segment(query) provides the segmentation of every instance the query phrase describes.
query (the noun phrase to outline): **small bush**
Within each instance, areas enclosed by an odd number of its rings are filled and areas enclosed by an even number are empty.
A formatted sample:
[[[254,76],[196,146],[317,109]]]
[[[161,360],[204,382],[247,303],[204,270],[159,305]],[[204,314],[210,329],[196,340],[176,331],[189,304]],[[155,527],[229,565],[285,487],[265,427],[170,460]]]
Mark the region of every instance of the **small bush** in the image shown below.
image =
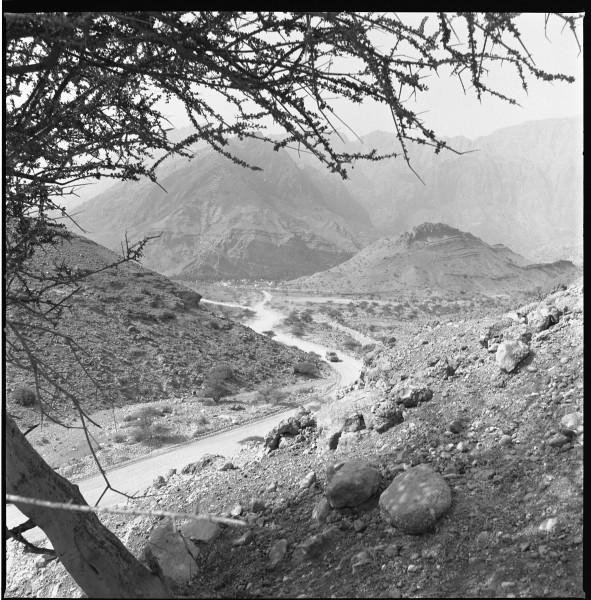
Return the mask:
[[[294,363],[293,368],[294,373],[299,374],[297,373],[312,376],[316,375],[316,368],[313,362],[307,361],[303,361]]]
[[[205,415],[201,414],[195,420],[195,422],[199,425],[207,425],[209,422]]]
[[[219,324],[216,320],[212,319],[210,319],[208,323],[211,328],[215,330],[219,330],[220,328]]]
[[[142,442],[148,440],[150,437],[150,432],[148,429],[140,427],[136,427],[131,430],[129,434],[132,441],[136,443]]]
[[[268,330],[261,332],[265,335],[269,337],[273,337],[277,334],[272,330]]]
[[[305,332],[303,328],[299,326],[295,326],[291,328],[291,334],[297,337],[301,337],[303,336]]]
[[[170,414],[173,412],[173,408],[170,405],[166,404],[161,407],[161,413],[166,414]]]
[[[29,407],[35,405],[37,399],[37,395],[35,391],[31,388],[27,386],[20,386],[13,391],[12,397],[16,404],[25,407]]]
[[[287,397],[287,393],[280,390],[272,386],[267,386],[259,391],[257,395],[257,400],[268,403],[275,404],[279,404]]]
[[[116,443],[122,443],[126,440],[126,436],[122,433],[118,432],[113,436],[113,441]]]

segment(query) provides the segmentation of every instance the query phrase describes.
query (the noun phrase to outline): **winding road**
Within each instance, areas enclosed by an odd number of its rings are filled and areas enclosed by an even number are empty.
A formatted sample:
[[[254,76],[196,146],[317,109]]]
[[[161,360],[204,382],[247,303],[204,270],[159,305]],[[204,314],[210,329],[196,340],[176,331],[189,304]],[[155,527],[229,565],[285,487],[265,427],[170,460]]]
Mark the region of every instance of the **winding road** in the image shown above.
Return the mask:
[[[260,420],[200,439],[192,443],[170,448],[135,461],[110,468],[108,472],[109,481],[114,488],[128,494],[141,493],[151,485],[156,476],[166,474],[171,468],[179,469],[189,463],[194,462],[206,454],[217,454],[229,457],[240,450],[242,441],[252,436],[263,436],[282,420],[296,414],[297,408],[272,415]],[[244,306],[236,304],[209,301],[202,298],[202,302],[254,310],[255,316],[245,324],[258,333],[272,329],[277,332],[273,339],[284,344],[295,346],[308,352],[315,352],[321,356],[329,349],[320,344],[279,331],[278,327],[284,315],[267,307],[272,295],[264,290],[264,300],[253,306]],[[338,380],[328,389],[336,389],[354,382],[358,377],[362,365],[360,361],[339,351],[340,362],[328,363],[338,374]],[[100,475],[76,482],[87,502],[92,505],[97,501],[105,487],[104,481]],[[6,509],[6,525],[11,528],[27,520],[15,506],[9,505]],[[29,541],[49,547],[51,543],[45,538],[44,533],[37,528],[26,532],[25,536]],[[100,506],[111,506],[125,502],[124,498],[119,494],[109,491],[101,498]],[[326,382],[317,382],[320,388],[326,390]],[[318,408],[318,404],[311,403],[310,408]]]

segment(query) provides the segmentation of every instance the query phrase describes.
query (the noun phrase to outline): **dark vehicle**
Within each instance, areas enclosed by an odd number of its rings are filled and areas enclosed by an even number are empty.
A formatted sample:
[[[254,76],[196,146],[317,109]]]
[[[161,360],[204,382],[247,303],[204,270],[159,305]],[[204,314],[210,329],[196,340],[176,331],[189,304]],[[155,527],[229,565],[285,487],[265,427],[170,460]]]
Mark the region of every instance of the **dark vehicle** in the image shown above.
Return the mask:
[[[327,351],[325,357],[327,361],[334,362],[338,362],[339,360],[337,353],[333,351]]]

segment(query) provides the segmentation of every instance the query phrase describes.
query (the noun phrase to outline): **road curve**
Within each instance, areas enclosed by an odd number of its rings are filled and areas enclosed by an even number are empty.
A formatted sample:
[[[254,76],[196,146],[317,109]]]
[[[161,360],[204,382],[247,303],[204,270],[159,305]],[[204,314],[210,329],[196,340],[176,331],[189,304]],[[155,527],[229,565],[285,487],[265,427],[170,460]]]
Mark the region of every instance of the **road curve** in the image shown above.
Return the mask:
[[[239,451],[241,447],[240,442],[252,436],[263,436],[282,420],[294,415],[297,409],[291,409],[196,441],[192,443],[167,449],[133,462],[109,468],[108,477],[111,484],[115,489],[128,494],[141,493],[150,486],[156,476],[165,474],[171,469],[179,469],[207,454],[218,454],[229,457]],[[263,292],[266,296],[262,302],[250,308],[258,314],[247,324],[259,333],[268,329],[277,329],[277,324],[284,316],[265,307],[272,296],[267,292]],[[336,363],[328,363],[340,375],[337,383],[331,389],[350,384],[358,378],[362,363],[353,357],[339,353],[341,361]],[[91,505],[97,501],[106,486],[101,476],[97,475],[77,483],[84,498]],[[301,339],[286,333],[278,332],[274,339],[282,343],[295,346],[309,352],[315,352],[323,356],[327,348],[317,343]],[[10,529],[26,520],[23,514],[12,504],[6,507],[6,524]],[[101,498],[100,506],[111,506],[125,502],[125,498],[115,492],[109,491]],[[42,532],[37,528],[26,532],[25,536],[30,542],[49,544]],[[309,403],[310,408],[317,409],[319,404]]]

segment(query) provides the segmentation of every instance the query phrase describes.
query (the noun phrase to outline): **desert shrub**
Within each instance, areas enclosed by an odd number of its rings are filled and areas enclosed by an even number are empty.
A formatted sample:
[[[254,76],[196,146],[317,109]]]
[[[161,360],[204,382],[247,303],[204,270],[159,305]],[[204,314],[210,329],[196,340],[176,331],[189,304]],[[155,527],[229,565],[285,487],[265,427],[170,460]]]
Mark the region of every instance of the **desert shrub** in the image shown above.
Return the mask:
[[[116,432],[113,437],[113,441],[116,443],[122,443],[126,440],[126,436],[122,433],[120,432]]]
[[[268,336],[269,337],[273,337],[277,334],[272,330],[266,330],[262,332],[263,334]]]
[[[14,390],[12,394],[12,398],[16,404],[25,407],[29,407],[35,405],[37,399],[37,395],[34,389],[28,386],[20,386]]]
[[[312,376],[316,376],[316,367],[313,362],[307,361],[301,361],[294,363],[293,368],[294,373],[298,374],[302,374]]]
[[[133,443],[137,443],[147,441],[150,437],[150,433],[149,429],[141,427],[135,427],[129,431],[129,435]]]
[[[291,334],[297,337],[301,337],[304,335],[305,331],[301,326],[295,326],[290,329]]]
[[[166,404],[162,406],[160,410],[162,414],[170,414],[173,412],[173,408],[168,404]]]
[[[311,323],[313,320],[313,314],[311,310],[307,309],[301,313],[300,318],[304,323]]]
[[[195,419],[195,422],[199,425],[205,425],[209,423],[209,421],[206,417],[205,415],[201,414]]]
[[[261,389],[257,394],[257,400],[261,402],[269,403],[274,404],[279,404],[286,398],[288,394],[280,390],[273,386],[267,386]]]
[[[162,321],[168,321],[176,319],[177,317],[176,313],[175,313],[170,310],[163,310],[158,314],[158,318]]]
[[[361,347],[360,343],[353,339],[348,339],[350,340],[347,340],[343,343],[344,347],[350,350],[355,350]]]
[[[209,327],[215,330],[219,330],[220,328],[219,323],[214,319],[210,319],[208,323]]]
[[[229,365],[222,364],[213,367],[205,377],[205,395],[212,398],[217,402],[224,396],[230,395],[231,391],[228,384],[234,379],[234,373],[232,369]]]

